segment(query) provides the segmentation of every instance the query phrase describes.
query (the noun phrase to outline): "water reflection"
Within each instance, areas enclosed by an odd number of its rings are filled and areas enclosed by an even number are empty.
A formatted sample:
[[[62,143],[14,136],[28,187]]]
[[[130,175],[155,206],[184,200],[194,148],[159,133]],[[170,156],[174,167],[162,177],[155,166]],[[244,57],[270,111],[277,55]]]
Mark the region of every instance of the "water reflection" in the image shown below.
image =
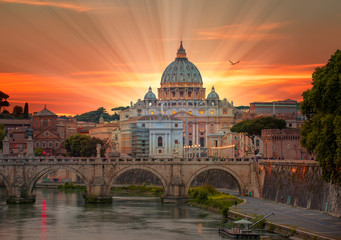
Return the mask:
[[[156,239],[169,240],[177,239],[181,240],[186,239],[223,239],[218,234],[218,227],[222,221],[220,215],[202,209],[194,208],[188,205],[162,204],[159,198],[114,197],[113,204],[98,205],[94,204],[85,204],[83,197],[81,192],[69,193],[65,193],[61,192],[56,189],[35,189],[36,200],[36,204],[20,205],[7,205],[1,202],[0,209],[0,239],[11,240],[41,239],[44,240],[64,239],[87,240],[99,239],[103,240],[110,239],[130,240],[134,239],[145,240],[152,240]],[[0,196],[3,196],[1,192],[4,189],[0,189]]]
[[[151,239],[221,239],[217,232],[217,227],[220,222],[220,215],[212,213],[185,205],[163,205],[159,198],[115,197],[112,205],[107,205],[85,204],[81,193],[65,193],[61,192],[56,189],[35,189],[36,200],[36,204],[20,205],[9,205],[3,204],[0,213],[0,239],[12,240],[23,239],[79,239],[83,240],[100,238],[101,239],[140,239],[138,240]],[[3,189],[0,189],[0,197],[3,193]]]
[[[46,239],[46,206],[45,199],[43,199],[42,204],[42,208],[41,223],[41,234],[42,238],[40,239]]]

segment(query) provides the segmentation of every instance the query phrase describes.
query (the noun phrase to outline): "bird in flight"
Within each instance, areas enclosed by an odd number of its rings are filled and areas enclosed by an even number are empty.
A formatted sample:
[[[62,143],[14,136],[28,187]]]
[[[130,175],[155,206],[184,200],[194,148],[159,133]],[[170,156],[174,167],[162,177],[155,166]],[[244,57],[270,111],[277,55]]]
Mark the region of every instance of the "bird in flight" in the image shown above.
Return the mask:
[[[233,62],[230,60],[229,61],[231,65],[235,65],[239,63],[241,61]]]

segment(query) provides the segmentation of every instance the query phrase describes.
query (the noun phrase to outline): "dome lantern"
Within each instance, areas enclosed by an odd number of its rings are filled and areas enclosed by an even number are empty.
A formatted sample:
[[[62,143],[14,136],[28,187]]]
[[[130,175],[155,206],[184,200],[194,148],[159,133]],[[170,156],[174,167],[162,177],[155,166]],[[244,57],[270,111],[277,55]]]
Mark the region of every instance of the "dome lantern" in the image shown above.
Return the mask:
[[[184,48],[183,49],[182,40],[180,43],[180,46],[177,53],[177,58],[185,58],[186,60],[186,52]]]

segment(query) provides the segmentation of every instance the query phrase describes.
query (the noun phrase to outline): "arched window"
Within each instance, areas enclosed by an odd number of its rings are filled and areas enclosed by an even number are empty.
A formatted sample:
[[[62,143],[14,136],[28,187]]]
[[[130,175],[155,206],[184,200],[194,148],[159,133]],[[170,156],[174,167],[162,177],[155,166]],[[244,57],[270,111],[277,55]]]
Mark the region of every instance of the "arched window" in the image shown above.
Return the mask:
[[[162,147],[163,145],[163,140],[161,136],[159,137],[158,138],[158,147]]]
[[[48,121],[47,120],[43,120],[43,127],[48,127]]]

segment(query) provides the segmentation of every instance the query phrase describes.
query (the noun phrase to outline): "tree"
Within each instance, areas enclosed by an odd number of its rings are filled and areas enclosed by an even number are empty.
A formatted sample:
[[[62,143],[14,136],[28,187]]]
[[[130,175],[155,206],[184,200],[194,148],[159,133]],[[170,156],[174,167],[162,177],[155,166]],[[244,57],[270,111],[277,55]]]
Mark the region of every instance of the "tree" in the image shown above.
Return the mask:
[[[286,128],[286,124],[285,120],[271,117],[261,117],[263,118],[250,119],[240,122],[233,126],[231,129],[232,132],[243,133],[244,133],[253,140],[255,136],[261,137],[261,133],[262,129],[282,129]]]
[[[96,148],[97,144],[101,144],[101,154],[103,157],[106,150],[109,146],[109,142],[106,138],[106,140],[102,140],[94,137],[91,137],[87,135],[76,134],[66,138],[65,143],[65,148],[68,154],[69,155],[75,157],[92,157],[96,156],[97,152]]]
[[[24,108],[24,115],[27,119],[29,112],[28,104],[26,101]]]
[[[6,94],[1,91],[0,92],[0,111],[2,107],[6,107],[10,106],[10,105],[6,99],[10,96]]]
[[[301,144],[307,149],[309,153],[315,153],[317,161],[322,170],[322,175],[324,180],[341,185],[341,89],[341,51],[337,50],[325,66],[316,68],[312,76],[312,88],[302,93],[303,101],[300,107],[302,112],[308,119],[303,126],[301,132],[302,137]]]
[[[109,115],[106,110],[105,108],[101,107],[97,109],[97,110],[84,113],[80,115],[75,116],[75,117],[77,120],[78,121],[97,122],[98,123],[101,116],[102,116],[105,121],[108,121],[119,120],[119,115],[115,113],[114,115]]]
[[[23,114],[23,108],[20,106],[14,106],[13,111],[13,115],[18,116]]]

